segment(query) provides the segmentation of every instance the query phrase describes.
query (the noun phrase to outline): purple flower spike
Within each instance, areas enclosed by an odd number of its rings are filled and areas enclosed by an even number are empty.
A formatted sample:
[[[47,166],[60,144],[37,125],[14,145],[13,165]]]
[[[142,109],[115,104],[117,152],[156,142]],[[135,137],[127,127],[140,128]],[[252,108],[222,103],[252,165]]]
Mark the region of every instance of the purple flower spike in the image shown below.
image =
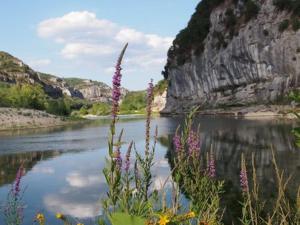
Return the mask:
[[[210,157],[207,170],[208,170],[207,173],[208,171],[208,176],[211,178],[215,178],[216,176],[216,171],[215,160],[212,153],[211,155],[210,153]]]
[[[194,131],[190,131],[188,138],[188,140],[189,154],[192,155],[195,153],[199,153],[200,151],[200,139],[199,135],[195,132]]]
[[[120,169],[122,168],[122,159],[120,149],[119,147],[118,149],[116,149],[113,155],[113,159],[116,163],[117,168]]]
[[[126,155],[125,160],[125,165],[124,169],[127,174],[129,171],[130,165],[130,161],[131,151],[133,144],[133,140],[129,145]]]
[[[150,135],[150,123],[152,111],[152,104],[154,95],[153,91],[154,91],[153,81],[152,78],[149,84],[148,83],[147,96],[147,102],[146,115],[147,113],[146,122],[146,138],[145,153],[146,157],[149,153],[149,149]]]
[[[248,183],[247,171],[242,169],[240,172],[240,184],[243,192],[248,192],[249,188]]]
[[[175,150],[177,153],[181,151],[182,147],[181,141],[181,137],[176,133],[174,137],[173,138],[173,142],[175,149]]]
[[[118,59],[117,63],[115,67],[115,71],[112,82],[112,111],[113,125],[115,122],[116,118],[119,111],[119,102],[121,95],[121,80],[122,76],[121,71],[122,70],[121,65],[124,54],[128,45],[129,44],[126,44],[121,53]]]

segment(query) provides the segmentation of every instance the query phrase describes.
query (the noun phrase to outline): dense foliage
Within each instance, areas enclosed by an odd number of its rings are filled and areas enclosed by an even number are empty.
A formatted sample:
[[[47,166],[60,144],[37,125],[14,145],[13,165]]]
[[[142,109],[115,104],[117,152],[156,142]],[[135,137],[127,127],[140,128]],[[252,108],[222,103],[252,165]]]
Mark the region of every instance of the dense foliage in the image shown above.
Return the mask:
[[[282,10],[286,10],[291,12],[296,16],[300,16],[300,1],[298,0],[273,0],[273,4],[279,9]]]
[[[57,99],[53,99],[46,95],[43,89],[40,85],[33,85],[29,84],[17,85],[11,85],[4,83],[0,83],[0,107],[9,107],[24,108],[40,110],[44,110],[49,113],[57,115],[66,116],[70,115],[71,111],[75,109],[79,109],[82,105],[87,104],[84,100],[76,99],[64,96],[66,97]]]
[[[21,72],[28,72],[30,69],[27,65],[21,64],[12,56],[4,52],[1,52],[0,50],[0,71],[7,72],[14,72],[12,73]]]
[[[120,108],[121,113],[125,114],[135,112],[144,112],[146,107],[146,92],[144,91],[136,91],[132,92],[129,92],[124,98],[121,103]]]

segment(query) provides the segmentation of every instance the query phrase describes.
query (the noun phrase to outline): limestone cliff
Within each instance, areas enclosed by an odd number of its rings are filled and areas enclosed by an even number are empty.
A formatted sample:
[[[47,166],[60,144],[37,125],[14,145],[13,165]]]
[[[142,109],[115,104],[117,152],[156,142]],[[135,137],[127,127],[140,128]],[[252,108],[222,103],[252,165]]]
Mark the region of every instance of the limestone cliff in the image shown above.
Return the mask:
[[[210,1],[202,0],[199,4],[187,27],[179,33],[168,53],[168,61],[164,74],[168,81],[167,103],[163,113],[170,113],[174,112],[178,113],[186,111],[195,105],[199,105],[203,108],[214,108],[222,106],[244,106],[252,104],[258,104],[275,103],[279,101],[291,90],[299,87],[300,65],[300,36],[299,7],[297,14],[291,10],[281,10],[274,5],[275,0],[216,0]]]
[[[91,102],[111,102],[112,96],[112,92],[111,87],[106,84],[101,82],[77,78],[62,78],[49,74],[38,72],[35,71],[19,59],[5,52],[0,52],[0,82],[10,83],[12,84],[21,83],[25,83],[42,86],[46,94],[53,98],[57,98],[61,97],[65,95],[76,98],[85,99]],[[128,90],[122,88],[122,96],[125,96]]]

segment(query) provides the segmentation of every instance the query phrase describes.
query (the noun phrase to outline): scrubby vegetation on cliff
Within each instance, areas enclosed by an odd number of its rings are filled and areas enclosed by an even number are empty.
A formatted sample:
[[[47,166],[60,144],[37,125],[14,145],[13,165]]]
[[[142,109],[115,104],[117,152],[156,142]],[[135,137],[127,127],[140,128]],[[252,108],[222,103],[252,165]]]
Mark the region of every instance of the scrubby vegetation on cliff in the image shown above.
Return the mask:
[[[176,58],[177,64],[182,65],[190,59],[192,52],[197,55],[201,54],[204,49],[204,41],[210,31],[211,25],[210,17],[213,10],[224,2],[224,0],[202,0],[196,8],[196,12],[192,16],[186,28],[180,31],[173,42],[173,46],[169,49],[168,56],[170,58]],[[233,0],[231,6],[228,7],[225,13],[225,22],[224,26],[228,29],[232,37],[234,33],[238,30],[237,24],[242,25],[240,24],[246,23],[256,16],[259,12],[260,8],[258,4],[255,0],[240,0],[242,1]],[[240,4],[239,6],[242,13],[237,18],[233,9],[239,2]],[[224,46],[224,47],[228,46],[220,41],[221,45],[218,47]],[[220,38],[220,34],[218,37]]]

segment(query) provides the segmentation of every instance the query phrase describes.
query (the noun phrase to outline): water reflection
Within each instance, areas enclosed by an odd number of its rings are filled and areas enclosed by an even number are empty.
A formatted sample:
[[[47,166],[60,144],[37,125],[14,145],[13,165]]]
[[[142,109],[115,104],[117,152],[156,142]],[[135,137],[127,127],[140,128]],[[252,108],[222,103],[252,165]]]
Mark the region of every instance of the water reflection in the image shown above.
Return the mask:
[[[45,213],[49,224],[60,224],[52,217],[57,211],[79,218],[90,218],[101,214],[101,197],[105,196],[106,188],[102,171],[105,162],[107,138],[109,123],[108,119],[71,127],[63,127],[48,131],[32,131],[0,136],[0,201],[4,200],[9,187],[7,184],[12,183],[16,172],[22,160],[27,171],[23,183],[27,188],[24,199],[28,205],[26,209],[25,224],[32,224],[32,219],[37,210]],[[261,184],[269,191],[274,185],[274,180],[271,176],[273,172],[270,160],[271,158],[270,146],[272,143],[277,153],[279,166],[294,175],[291,181],[291,192],[295,191],[300,181],[300,152],[293,143],[293,139],[290,130],[296,125],[292,122],[276,121],[256,121],[227,118],[201,117],[194,122],[195,126],[199,123],[201,124],[201,148],[204,152],[212,147],[216,154],[218,176],[227,179],[227,190],[231,193],[238,192],[240,155],[244,151],[249,162],[252,152],[255,152],[257,171]],[[156,163],[153,169],[155,176],[152,188],[159,189],[170,174],[170,164],[172,156],[170,145],[172,137],[178,125],[182,123],[182,117],[153,119],[153,127],[159,125],[159,142],[155,159]],[[118,130],[125,128],[124,141],[128,143],[135,139],[137,150],[142,151],[144,144],[144,119],[125,118],[118,125]],[[230,196],[226,196],[226,202],[235,208],[234,203],[230,203]],[[121,151],[126,152],[126,146]],[[4,220],[0,217],[0,223]]]
[[[209,122],[202,119],[204,118],[198,118],[194,124],[196,126],[199,122],[202,126],[201,133],[201,145],[202,157],[204,157],[206,152],[212,149],[215,154],[217,165],[217,173],[218,177],[225,180],[225,193],[223,196],[223,204],[226,209],[224,219],[225,224],[232,220],[236,223],[239,223],[238,218],[240,207],[238,200],[240,196],[239,178],[241,153],[245,154],[248,167],[248,171],[251,175],[251,164],[252,154],[254,154],[257,175],[262,193],[262,198],[270,203],[276,195],[276,177],[274,167],[272,163],[272,149],[274,150],[279,168],[285,170],[285,177],[287,178],[291,175],[292,177],[289,183],[287,195],[294,199],[300,183],[300,153],[291,134],[291,128],[295,125],[292,121],[287,122],[279,121],[262,121],[240,120],[232,119],[211,121],[212,118],[208,118]],[[170,147],[167,155],[171,167],[173,168],[173,151]],[[171,143],[172,134],[168,138],[164,138],[163,143]],[[217,126],[214,122],[219,122]]]

